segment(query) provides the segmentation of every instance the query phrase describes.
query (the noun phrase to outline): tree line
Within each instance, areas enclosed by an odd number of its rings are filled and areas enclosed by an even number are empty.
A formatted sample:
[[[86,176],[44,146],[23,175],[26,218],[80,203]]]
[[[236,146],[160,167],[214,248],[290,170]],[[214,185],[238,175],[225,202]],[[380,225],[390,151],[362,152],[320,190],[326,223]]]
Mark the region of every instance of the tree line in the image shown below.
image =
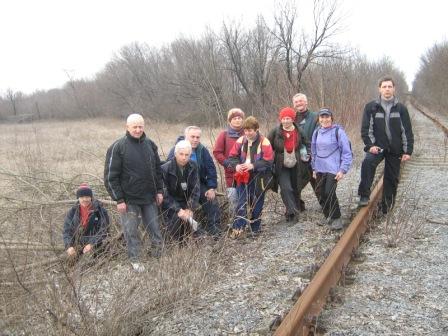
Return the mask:
[[[413,95],[422,103],[433,111],[447,115],[448,115],[448,41],[445,41],[434,44],[421,58],[420,68],[413,83]]]
[[[68,78],[63,88],[37,92],[27,95],[9,90],[0,98],[0,120],[85,118],[104,116],[123,117],[131,113],[139,113],[148,118],[155,120],[215,125],[224,123],[227,110],[232,107],[241,107],[246,113],[261,117],[276,116],[279,109],[290,104],[292,95],[303,91],[309,98],[310,106],[314,109],[329,105],[337,114],[337,120],[343,124],[358,123],[364,103],[377,95],[377,79],[386,74],[395,76],[399,90],[406,93],[407,87],[403,73],[387,58],[373,62],[357,51],[335,43],[335,37],[341,28],[343,20],[336,1],[315,0],[311,13],[302,13],[299,7],[288,4],[278,7],[270,21],[260,15],[252,27],[246,28],[235,22],[224,22],[219,32],[205,29],[202,37],[196,39],[180,37],[163,47],[156,48],[144,43],[132,43],[121,48],[105,67],[90,80]],[[303,16],[313,17],[311,25],[305,27]]]

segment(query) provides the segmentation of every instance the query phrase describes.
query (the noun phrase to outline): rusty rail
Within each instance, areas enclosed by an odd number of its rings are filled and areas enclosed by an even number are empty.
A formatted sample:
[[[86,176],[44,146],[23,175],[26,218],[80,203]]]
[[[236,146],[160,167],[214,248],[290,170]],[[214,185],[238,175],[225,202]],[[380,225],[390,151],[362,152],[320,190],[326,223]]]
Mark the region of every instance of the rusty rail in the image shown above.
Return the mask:
[[[312,280],[298,300],[279,326],[274,335],[278,336],[293,335],[308,335],[313,321],[318,315],[325,304],[327,295],[332,287],[336,285],[341,275],[342,270],[346,267],[350,260],[352,253],[358,246],[362,235],[366,230],[368,226],[368,222],[382,195],[383,183],[382,177],[376,185],[371,195],[371,200],[366,207],[361,208],[343,235]]]
[[[411,99],[411,104],[421,113],[434,122],[437,126],[441,128],[445,134],[446,137],[448,137],[448,127],[441,122],[436,116],[431,113],[427,111],[426,111],[424,107],[418,103],[417,103],[415,99]]]

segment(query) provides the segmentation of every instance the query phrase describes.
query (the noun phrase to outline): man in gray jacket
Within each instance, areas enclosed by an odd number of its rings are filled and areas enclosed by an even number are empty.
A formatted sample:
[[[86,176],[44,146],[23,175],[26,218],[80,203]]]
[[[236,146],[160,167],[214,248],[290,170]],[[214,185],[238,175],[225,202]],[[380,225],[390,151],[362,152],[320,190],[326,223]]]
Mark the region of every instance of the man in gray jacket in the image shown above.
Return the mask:
[[[117,209],[120,214],[124,233],[127,244],[128,253],[133,269],[139,272],[144,271],[144,266],[139,262],[140,252],[140,240],[138,230],[139,216],[141,216],[144,227],[151,237],[152,245],[152,256],[160,256],[162,244],[162,237],[158,220],[158,210],[157,206],[162,204],[163,198],[163,191],[162,174],[157,146],[144,134],[144,118],[138,114],[132,114],[127,118],[126,129],[126,135],[113,143],[107,151],[104,174],[104,180],[105,186],[112,199],[117,202]]]
[[[381,208],[385,215],[394,205],[399,181],[400,167],[400,162],[410,160],[413,150],[414,138],[410,119],[408,111],[405,105],[399,102],[395,95],[395,85],[394,80],[390,77],[383,77],[378,84],[380,97],[366,104],[363,115],[361,130],[361,135],[365,145],[364,150],[366,152],[361,169],[361,179],[358,190],[358,193],[360,197],[359,206],[365,206],[369,203],[370,191],[378,164],[384,159],[385,160],[384,171],[384,184]]]

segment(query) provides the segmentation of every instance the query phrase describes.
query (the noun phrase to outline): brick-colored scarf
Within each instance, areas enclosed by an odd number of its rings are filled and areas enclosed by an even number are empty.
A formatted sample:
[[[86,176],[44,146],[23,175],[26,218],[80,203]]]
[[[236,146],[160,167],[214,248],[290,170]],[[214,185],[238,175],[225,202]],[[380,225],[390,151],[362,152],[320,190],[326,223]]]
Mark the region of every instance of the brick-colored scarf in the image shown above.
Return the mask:
[[[89,220],[89,217],[92,209],[92,205],[90,204],[89,206],[85,207],[80,205],[80,222],[83,228],[86,228],[88,224]]]

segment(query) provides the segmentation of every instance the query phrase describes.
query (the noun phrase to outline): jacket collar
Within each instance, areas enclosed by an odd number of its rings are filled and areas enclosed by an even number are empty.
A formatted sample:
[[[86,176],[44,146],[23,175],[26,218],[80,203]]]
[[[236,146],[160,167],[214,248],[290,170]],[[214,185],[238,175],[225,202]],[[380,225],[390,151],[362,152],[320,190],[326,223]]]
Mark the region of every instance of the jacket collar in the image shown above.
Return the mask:
[[[146,134],[143,132],[142,136],[138,139],[135,138],[131,136],[129,132],[127,130],[126,133],[126,137],[131,141],[136,143],[140,143],[144,141],[146,137]]]

